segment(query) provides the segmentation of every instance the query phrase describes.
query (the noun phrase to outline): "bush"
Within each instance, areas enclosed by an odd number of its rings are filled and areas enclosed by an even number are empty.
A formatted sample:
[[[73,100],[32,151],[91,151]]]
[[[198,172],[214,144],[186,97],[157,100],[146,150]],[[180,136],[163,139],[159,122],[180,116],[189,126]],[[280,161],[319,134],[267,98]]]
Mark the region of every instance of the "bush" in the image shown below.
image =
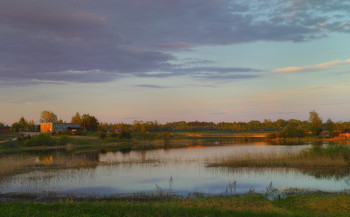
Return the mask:
[[[99,136],[101,139],[105,139],[107,135],[106,134],[105,132],[101,132],[100,131]]]
[[[63,135],[65,136],[61,136],[58,141],[57,144],[60,145],[67,145],[71,140],[71,138],[67,136]]]
[[[120,136],[121,139],[130,139],[131,137],[131,133],[126,129],[122,129]]]
[[[297,128],[290,126],[286,126],[280,133],[281,137],[290,138],[301,138],[306,136],[307,134],[305,130],[298,128]]]
[[[56,142],[50,135],[46,134],[40,134],[40,135],[33,137],[24,141],[24,145],[27,146],[51,146],[56,145]]]
[[[17,137],[17,141],[21,142],[26,140],[26,138],[23,134],[19,134]]]
[[[103,141],[106,143],[115,143],[120,141],[119,137],[106,137]]]
[[[165,132],[157,134],[156,137],[157,138],[161,139],[168,140],[174,137],[173,134],[169,133],[171,132],[166,131]]]
[[[114,132],[110,134],[110,137],[119,137],[119,134],[115,132]]]

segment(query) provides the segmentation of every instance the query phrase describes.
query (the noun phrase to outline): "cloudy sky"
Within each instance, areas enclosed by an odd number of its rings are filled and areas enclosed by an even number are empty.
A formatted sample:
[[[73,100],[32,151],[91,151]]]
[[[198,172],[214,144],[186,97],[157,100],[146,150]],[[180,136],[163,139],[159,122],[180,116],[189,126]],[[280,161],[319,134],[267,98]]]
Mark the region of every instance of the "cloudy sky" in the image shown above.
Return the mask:
[[[11,124],[23,116],[29,120],[39,121],[41,110],[51,110],[66,122],[77,112],[94,114],[101,122],[131,122],[135,120],[157,120],[161,122],[185,120],[214,121],[242,121],[272,119],[308,119],[308,112],[315,109],[323,119],[350,121],[350,2],[340,0],[156,0],[62,0],[58,1],[36,0],[0,0],[0,122]]]

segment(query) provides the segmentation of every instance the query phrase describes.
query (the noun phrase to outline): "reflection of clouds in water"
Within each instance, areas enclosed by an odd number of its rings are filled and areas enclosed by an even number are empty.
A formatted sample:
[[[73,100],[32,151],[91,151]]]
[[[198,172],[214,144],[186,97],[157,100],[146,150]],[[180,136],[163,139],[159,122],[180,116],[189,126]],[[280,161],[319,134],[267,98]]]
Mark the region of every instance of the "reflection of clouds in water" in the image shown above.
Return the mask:
[[[195,148],[190,149],[184,148],[166,150],[136,151],[132,151],[128,153],[115,152],[115,153],[110,152],[100,155],[100,162],[109,163],[148,163],[161,162],[165,163],[170,162],[198,162],[202,163],[216,157],[222,157],[226,155],[258,154],[263,153],[268,153],[297,152],[308,147],[309,146],[271,146],[265,145],[263,146],[246,144],[248,145],[213,146],[209,147]]]
[[[35,171],[23,174],[13,176],[4,183],[1,183],[1,186],[7,186],[8,189],[11,189],[16,192],[28,192],[39,193],[43,191],[59,191],[70,186],[81,186],[89,184],[95,180],[96,174],[90,169],[83,169],[56,169],[41,171]]]

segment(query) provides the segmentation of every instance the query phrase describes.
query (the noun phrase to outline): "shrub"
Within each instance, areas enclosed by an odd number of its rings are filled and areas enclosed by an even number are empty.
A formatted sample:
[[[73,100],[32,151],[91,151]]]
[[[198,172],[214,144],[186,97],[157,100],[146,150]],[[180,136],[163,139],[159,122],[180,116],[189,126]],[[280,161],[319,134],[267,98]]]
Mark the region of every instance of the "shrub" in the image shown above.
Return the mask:
[[[106,137],[104,140],[105,143],[115,143],[120,141],[119,137]]]
[[[131,134],[128,130],[123,128],[121,132],[120,137],[122,139],[130,139],[131,138]]]
[[[105,136],[107,136],[105,132],[100,132],[99,135],[100,138],[103,139],[107,137]]]
[[[33,137],[24,141],[24,145],[27,146],[51,146],[56,144],[55,140],[49,135],[47,134],[40,134],[40,135]]]
[[[280,133],[281,137],[290,138],[300,138],[305,137],[307,133],[306,132],[305,130],[298,128],[297,128],[290,126],[286,126]]]
[[[17,141],[21,142],[26,140],[26,138],[23,134],[19,134],[17,137]]]
[[[118,133],[114,132],[112,133],[111,133],[110,137],[119,137]]]
[[[71,140],[71,138],[65,135],[63,136],[61,136],[58,141],[57,144],[60,145],[67,145]]]

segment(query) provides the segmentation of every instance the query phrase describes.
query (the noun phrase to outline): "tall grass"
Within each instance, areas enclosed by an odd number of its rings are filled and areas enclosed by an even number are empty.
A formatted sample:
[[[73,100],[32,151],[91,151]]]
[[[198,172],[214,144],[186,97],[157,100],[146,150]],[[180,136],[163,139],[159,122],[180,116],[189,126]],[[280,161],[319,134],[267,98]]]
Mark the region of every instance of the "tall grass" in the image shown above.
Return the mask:
[[[0,158],[0,177],[4,177],[4,176],[13,174],[26,169],[27,168],[35,165],[35,158],[33,157],[13,156],[10,156],[6,157]]]
[[[254,154],[248,154],[237,156],[230,156],[222,158],[217,158],[207,164],[213,167],[217,166],[234,167],[283,167],[306,168],[333,168],[340,167],[345,168],[350,168],[350,146],[344,146],[336,145],[334,146],[329,146],[325,147],[321,146],[313,146],[312,148],[302,151],[299,153],[286,153]]]

